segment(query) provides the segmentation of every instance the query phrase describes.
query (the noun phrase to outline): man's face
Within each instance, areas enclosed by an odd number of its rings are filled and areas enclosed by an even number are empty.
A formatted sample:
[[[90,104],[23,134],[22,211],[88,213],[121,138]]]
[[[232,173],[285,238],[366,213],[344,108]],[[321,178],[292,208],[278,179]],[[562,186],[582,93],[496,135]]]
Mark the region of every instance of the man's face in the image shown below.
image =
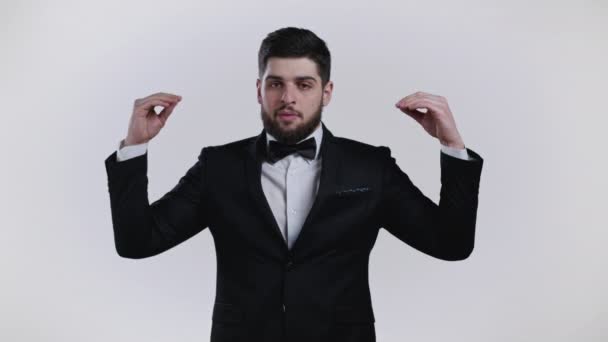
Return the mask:
[[[294,144],[308,136],[317,128],[321,121],[322,107],[326,106],[330,101],[334,83],[330,81],[322,88],[320,75],[318,74],[315,62],[306,57],[294,58],[288,58],[270,57],[267,62],[265,73],[256,81],[258,102],[261,106],[261,117],[266,131],[282,143]]]

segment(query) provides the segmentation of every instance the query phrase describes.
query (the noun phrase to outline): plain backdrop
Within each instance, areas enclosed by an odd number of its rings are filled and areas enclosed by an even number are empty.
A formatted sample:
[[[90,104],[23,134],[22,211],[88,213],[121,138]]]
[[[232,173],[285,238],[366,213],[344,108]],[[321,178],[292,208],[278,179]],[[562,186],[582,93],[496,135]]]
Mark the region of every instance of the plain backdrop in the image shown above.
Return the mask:
[[[333,100],[323,111],[323,121],[335,135],[390,147],[400,167],[428,197],[438,202],[440,186],[439,142],[393,105],[400,99],[418,90],[446,97],[466,146],[485,158],[481,178],[475,250],[467,260],[449,263],[420,253],[382,230],[370,258],[370,280],[378,341],[480,341],[608,341],[608,267],[606,207],[607,178],[606,147],[608,64],[608,4],[603,1],[199,1],[2,1],[0,6],[1,203],[0,268],[0,341],[208,341],[215,290],[216,260],[212,237],[208,229],[162,255],[140,260],[123,259],[115,252],[105,161],[126,134],[134,100],[163,90],[184,97],[165,127],[149,146],[149,197],[152,202],[171,189],[195,161],[202,147],[222,144],[259,134],[262,128],[255,89],[258,47],[267,33],[286,26],[307,27],[327,42],[332,55]]]

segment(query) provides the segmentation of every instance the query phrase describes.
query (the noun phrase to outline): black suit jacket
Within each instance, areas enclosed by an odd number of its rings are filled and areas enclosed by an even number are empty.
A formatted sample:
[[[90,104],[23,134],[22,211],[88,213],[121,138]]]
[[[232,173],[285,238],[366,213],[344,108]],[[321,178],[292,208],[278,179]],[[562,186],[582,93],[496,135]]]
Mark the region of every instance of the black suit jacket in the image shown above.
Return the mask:
[[[209,227],[215,244],[217,259],[217,277],[215,303],[213,307],[211,341],[281,341],[300,342],[341,341],[364,342],[375,341],[374,316],[368,281],[369,256],[381,227],[417,250],[442,260],[459,260],[467,258],[473,251],[479,183],[483,160],[476,152],[466,149],[475,160],[465,161],[440,152],[441,186],[439,206],[425,196],[398,167],[388,147],[371,145],[335,136],[322,123],[323,136],[320,152],[323,162],[317,196],[295,244],[289,251],[264,195],[261,184],[261,167],[265,152],[266,136],[264,130],[257,136],[222,145],[202,148],[198,160],[169,192],[150,205],[147,196],[147,154],[117,163],[115,151],[105,160],[116,248],[119,255],[128,258],[146,258],[170,249]]]

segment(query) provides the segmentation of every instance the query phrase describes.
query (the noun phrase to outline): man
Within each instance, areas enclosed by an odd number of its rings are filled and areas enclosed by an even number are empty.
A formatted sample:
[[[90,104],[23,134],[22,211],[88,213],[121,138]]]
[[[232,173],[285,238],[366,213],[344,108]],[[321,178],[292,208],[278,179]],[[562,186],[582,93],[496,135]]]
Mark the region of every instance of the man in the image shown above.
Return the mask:
[[[270,33],[263,41],[259,51],[259,75],[257,93],[264,128],[259,135],[221,145],[202,148],[198,160],[169,192],[152,204],[147,199],[147,144],[162,128],[181,97],[161,92],[136,101],[127,136],[105,161],[107,171],[116,249],[119,255],[128,258],[146,258],[172,248],[208,227],[213,237],[217,255],[217,287],[212,319],[211,341],[366,341],[375,341],[374,316],[368,282],[369,255],[381,227],[409,245],[431,256],[445,260],[463,260],[473,251],[479,183],[483,160],[477,153],[465,147],[445,98],[421,92],[401,98],[395,106],[420,123],[427,132],[441,142],[441,197],[438,205],[422,194],[399,168],[388,147],[378,147],[333,135],[321,121],[322,108],[330,102],[333,86],[330,76],[330,54],[324,41],[308,30],[289,27]],[[158,116],[154,111],[155,106],[166,107]]]

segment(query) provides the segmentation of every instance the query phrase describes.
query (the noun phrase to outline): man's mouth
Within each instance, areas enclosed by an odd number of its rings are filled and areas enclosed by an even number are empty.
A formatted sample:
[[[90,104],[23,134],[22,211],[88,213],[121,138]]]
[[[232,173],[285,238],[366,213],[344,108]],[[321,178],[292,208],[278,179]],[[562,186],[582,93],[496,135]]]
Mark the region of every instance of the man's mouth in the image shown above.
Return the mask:
[[[278,118],[284,121],[292,121],[299,117],[298,116],[297,113],[289,111],[282,111],[278,112]]]

